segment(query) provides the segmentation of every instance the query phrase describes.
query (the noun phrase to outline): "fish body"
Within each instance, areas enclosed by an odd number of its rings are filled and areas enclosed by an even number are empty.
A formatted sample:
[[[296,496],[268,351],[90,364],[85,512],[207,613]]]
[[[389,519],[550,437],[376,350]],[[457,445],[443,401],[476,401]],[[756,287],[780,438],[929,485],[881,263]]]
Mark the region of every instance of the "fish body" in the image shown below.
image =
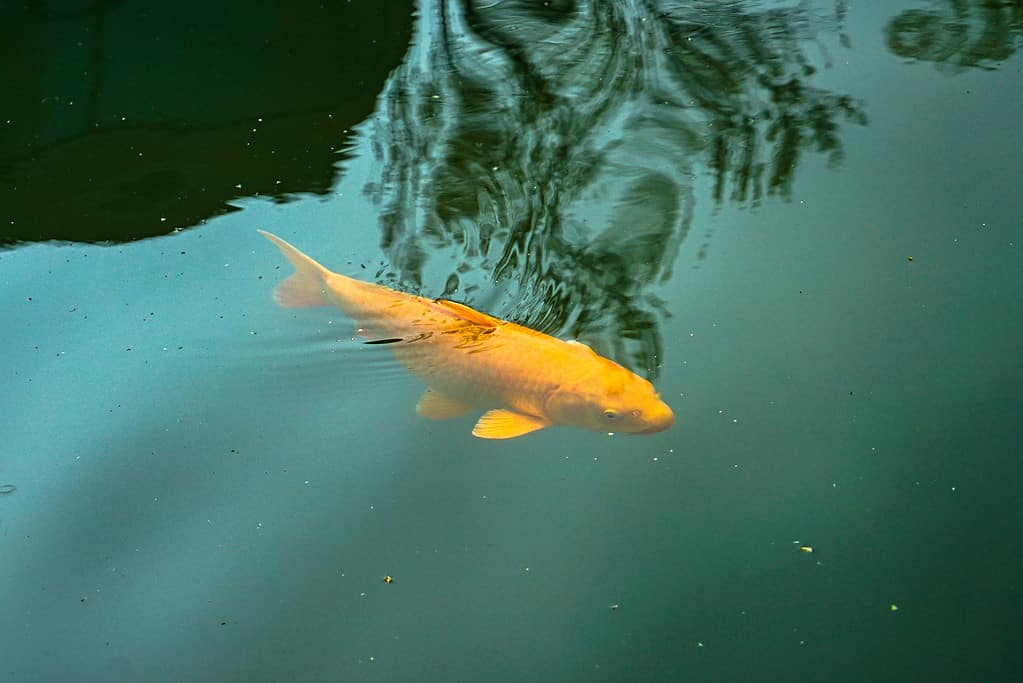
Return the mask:
[[[332,272],[284,240],[268,232],[259,231],[273,242],[295,267],[297,272],[279,285],[274,298],[284,307],[303,307],[333,304],[355,320],[359,333],[375,343],[386,343],[400,361],[430,387],[417,405],[417,413],[431,419],[451,419],[479,409],[487,411],[472,430],[480,438],[512,438],[553,425],[567,425],[608,432],[651,433],[671,427],[675,417],[650,382],[580,343],[567,341],[491,316],[454,301],[416,296]]]

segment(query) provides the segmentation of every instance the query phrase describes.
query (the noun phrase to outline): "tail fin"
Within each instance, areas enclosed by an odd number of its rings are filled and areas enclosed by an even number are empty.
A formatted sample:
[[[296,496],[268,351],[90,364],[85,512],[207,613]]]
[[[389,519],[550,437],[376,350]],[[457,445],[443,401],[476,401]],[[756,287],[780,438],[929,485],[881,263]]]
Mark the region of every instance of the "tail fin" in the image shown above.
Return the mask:
[[[259,230],[259,232],[273,242],[295,267],[296,272],[280,284],[275,291],[275,300],[282,306],[291,308],[320,306],[330,304],[326,294],[326,277],[330,275],[330,271],[286,241],[264,230]]]

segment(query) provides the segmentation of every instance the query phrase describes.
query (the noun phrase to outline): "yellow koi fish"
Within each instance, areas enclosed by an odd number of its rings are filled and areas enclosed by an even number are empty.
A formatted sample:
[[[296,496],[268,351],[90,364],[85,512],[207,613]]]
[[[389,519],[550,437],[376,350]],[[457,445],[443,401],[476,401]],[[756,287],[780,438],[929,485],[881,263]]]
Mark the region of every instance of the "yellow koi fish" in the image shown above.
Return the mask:
[[[274,297],[284,307],[306,307],[333,304],[355,320],[360,335],[370,337],[373,343],[388,343],[398,359],[430,387],[417,404],[417,413],[429,419],[453,419],[478,408],[486,411],[471,432],[479,438],[510,439],[554,425],[569,425],[597,431],[645,434],[666,430],[675,422],[672,410],[661,399],[650,382],[581,343],[563,341],[543,333],[480,312],[460,303],[411,295],[332,272],[279,237],[261,230],[284,254],[298,271],[279,285]]]

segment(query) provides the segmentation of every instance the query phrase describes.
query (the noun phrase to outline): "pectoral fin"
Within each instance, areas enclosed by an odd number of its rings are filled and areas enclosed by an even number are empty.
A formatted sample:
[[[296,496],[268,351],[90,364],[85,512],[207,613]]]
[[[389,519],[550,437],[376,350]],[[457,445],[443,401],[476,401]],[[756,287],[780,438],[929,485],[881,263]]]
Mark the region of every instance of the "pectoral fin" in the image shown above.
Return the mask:
[[[475,407],[470,404],[429,388],[421,398],[416,407],[417,413],[422,417],[435,420],[443,420],[457,418],[471,411]]]
[[[488,439],[506,439],[518,437],[550,426],[550,422],[542,418],[526,415],[503,409],[496,409],[485,413],[477,423],[472,433],[475,436]]]

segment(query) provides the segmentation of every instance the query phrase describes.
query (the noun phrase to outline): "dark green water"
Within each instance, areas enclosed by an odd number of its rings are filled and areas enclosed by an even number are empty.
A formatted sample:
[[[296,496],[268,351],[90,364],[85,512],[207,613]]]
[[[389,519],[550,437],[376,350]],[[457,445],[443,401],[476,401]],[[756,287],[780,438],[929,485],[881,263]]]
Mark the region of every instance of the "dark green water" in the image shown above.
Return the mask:
[[[3,433],[0,454],[0,679],[15,681],[1012,681],[1018,678],[1023,531],[1020,508],[1023,176],[1023,3],[974,0],[868,3],[454,2],[222,5],[201,11],[134,3],[0,5],[5,96],[0,113],[0,293]],[[413,413],[422,386],[389,361],[387,349],[355,343],[349,321],[331,309],[280,310],[270,297],[286,266],[256,228],[275,231],[338,271],[416,292],[447,297],[597,348],[653,379],[679,419],[672,431],[632,439],[558,428],[503,443],[473,439],[471,418],[429,423]]]

